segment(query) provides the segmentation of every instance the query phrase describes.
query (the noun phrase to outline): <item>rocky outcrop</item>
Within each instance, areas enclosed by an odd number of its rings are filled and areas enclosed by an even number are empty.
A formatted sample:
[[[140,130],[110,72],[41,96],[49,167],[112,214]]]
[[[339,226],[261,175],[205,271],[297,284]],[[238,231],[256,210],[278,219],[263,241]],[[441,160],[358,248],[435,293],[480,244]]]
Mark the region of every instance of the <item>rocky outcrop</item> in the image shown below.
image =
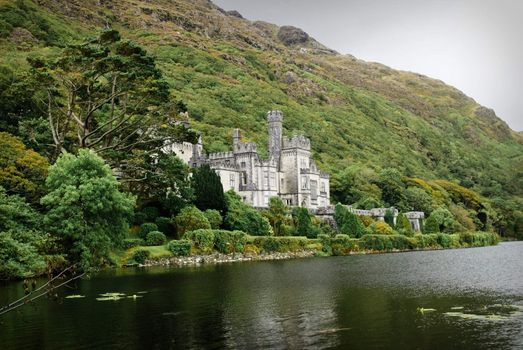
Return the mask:
[[[285,45],[288,46],[303,44],[307,43],[309,36],[308,34],[299,28],[291,26],[282,26],[279,30],[277,35],[279,40]]]

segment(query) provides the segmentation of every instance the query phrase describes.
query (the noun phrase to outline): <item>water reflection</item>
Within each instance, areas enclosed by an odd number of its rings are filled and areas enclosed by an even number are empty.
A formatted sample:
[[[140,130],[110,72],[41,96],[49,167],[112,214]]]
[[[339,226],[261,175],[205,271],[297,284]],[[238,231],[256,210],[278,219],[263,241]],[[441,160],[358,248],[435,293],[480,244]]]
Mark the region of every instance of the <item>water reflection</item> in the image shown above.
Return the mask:
[[[415,349],[423,348],[498,349],[523,347],[523,258],[523,243],[517,242],[494,247],[474,249],[269,262],[260,262],[178,269],[129,269],[108,271],[79,283],[76,290],[66,291],[62,294],[81,294],[86,298],[72,299],[62,298],[57,302],[43,300],[0,319],[0,343],[2,349],[35,348],[63,349],[94,348],[99,349],[148,348],[167,349],[190,348],[272,348],[276,349],[369,348]],[[4,304],[22,295],[23,291],[20,284],[15,283],[0,287],[0,302]],[[121,300],[96,300],[102,293],[125,293]],[[126,298],[137,294],[143,298]],[[432,308],[434,312],[419,312]]]

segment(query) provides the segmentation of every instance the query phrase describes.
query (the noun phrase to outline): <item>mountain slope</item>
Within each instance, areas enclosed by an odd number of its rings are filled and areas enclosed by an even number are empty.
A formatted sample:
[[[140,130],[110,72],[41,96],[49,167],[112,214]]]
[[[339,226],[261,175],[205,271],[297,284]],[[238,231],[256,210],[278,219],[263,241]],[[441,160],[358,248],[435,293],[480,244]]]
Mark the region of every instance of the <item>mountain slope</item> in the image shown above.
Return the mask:
[[[380,64],[361,61],[349,55],[341,55],[325,47],[297,28],[276,26],[268,23],[248,21],[235,12],[226,12],[207,0],[174,0],[170,1],[108,0],[54,0],[22,1],[0,0],[0,64],[14,70],[26,68],[25,57],[36,54],[49,55],[56,53],[64,42],[77,41],[108,26],[118,29],[124,36],[141,44],[154,56],[172,89],[173,99],[182,100],[187,106],[195,128],[201,131],[208,151],[222,151],[230,148],[232,127],[242,127],[246,138],[257,142],[263,151],[267,140],[265,114],[268,109],[280,109],[285,113],[284,126],[287,133],[302,132],[312,139],[313,150],[322,167],[335,175],[351,164],[361,164],[374,169],[397,167],[404,175],[432,179],[439,178],[453,180],[486,196],[502,200],[510,198],[520,206],[523,186],[523,135],[513,131],[490,110],[481,106],[458,90],[439,81],[414,73],[397,71]]]

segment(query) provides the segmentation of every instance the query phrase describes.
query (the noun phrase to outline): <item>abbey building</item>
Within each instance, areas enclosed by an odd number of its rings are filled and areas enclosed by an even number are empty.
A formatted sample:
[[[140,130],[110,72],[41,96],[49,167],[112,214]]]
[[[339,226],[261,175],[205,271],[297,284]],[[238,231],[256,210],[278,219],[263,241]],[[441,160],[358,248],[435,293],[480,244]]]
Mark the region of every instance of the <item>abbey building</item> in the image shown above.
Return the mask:
[[[207,163],[220,176],[224,191],[232,189],[240,195],[245,202],[257,207],[264,208],[268,206],[270,196],[279,196],[288,206],[302,206],[311,209],[316,209],[326,207],[330,205],[329,175],[319,170],[311,155],[311,144],[309,139],[303,136],[284,137],[282,124],[283,116],[282,111],[271,111],[267,113],[268,129],[268,159],[262,159],[257,152],[257,146],[254,142],[242,143],[240,129],[233,129],[233,150],[228,152],[205,154],[201,142],[197,144],[183,143],[172,144],[165,147],[164,151],[175,153],[192,167],[198,167]]]

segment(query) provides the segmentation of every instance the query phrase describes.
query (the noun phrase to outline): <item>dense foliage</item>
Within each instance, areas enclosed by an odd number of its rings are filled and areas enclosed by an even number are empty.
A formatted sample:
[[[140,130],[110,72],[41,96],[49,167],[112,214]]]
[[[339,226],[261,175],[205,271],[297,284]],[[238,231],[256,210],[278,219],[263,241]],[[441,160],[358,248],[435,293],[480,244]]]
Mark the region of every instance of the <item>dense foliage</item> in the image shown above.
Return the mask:
[[[134,198],[120,191],[118,182],[110,169],[99,156],[88,150],[80,150],[77,157],[71,154],[64,154],[50,167],[46,183],[49,193],[41,199],[41,203],[48,209],[44,220],[47,230],[59,237],[69,256],[70,262],[78,262],[85,268],[100,265],[103,261],[108,259],[110,249],[120,245],[128,230],[128,221],[131,217],[134,205]]]
[[[218,210],[221,214],[226,212],[226,206],[222,184],[220,178],[213,169],[211,169],[209,165],[205,164],[198,168],[193,170],[192,185],[195,195],[194,203],[200,210],[204,211],[210,209]]]

